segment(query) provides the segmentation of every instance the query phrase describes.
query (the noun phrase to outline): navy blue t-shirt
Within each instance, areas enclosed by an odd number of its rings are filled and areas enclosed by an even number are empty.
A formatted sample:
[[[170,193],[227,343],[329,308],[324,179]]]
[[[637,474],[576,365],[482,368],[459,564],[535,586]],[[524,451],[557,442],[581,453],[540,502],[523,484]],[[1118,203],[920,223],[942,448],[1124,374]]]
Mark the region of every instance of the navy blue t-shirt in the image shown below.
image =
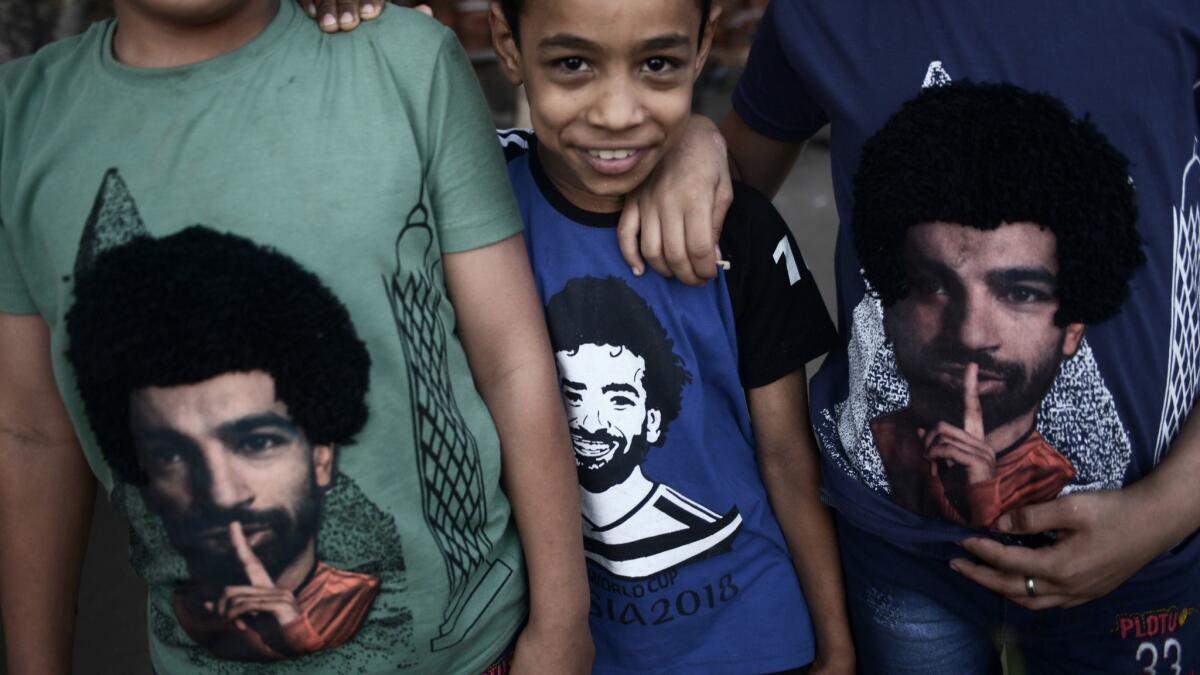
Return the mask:
[[[696,289],[651,272],[636,278],[621,258],[615,230],[619,214],[598,214],[575,207],[552,185],[537,160],[536,139],[525,131],[501,132],[540,297],[544,302],[578,469],[591,594],[591,627],[597,650],[596,673],[765,673],[800,667],[815,658],[811,623],[798,579],[759,473],[745,389],[764,386],[802,367],[835,344],[837,337],[814,282],[787,227],[764,196],[738,185],[721,247],[732,268],[715,282]]]
[[[837,246],[838,314],[845,347],[831,354],[812,383],[811,410],[824,457],[830,502],[855,526],[915,551],[942,557],[958,555],[951,543],[970,533],[952,517],[917,513],[897,505],[879,446],[893,447],[906,432],[902,416],[910,394],[883,326],[883,307],[865,288],[851,237],[852,179],[863,143],[904,103],[925,88],[954,80],[1001,81],[1060,98],[1075,115],[1088,115],[1113,144],[1130,159],[1147,259],[1132,281],[1130,297],[1117,316],[1086,328],[1082,346],[1064,362],[1038,410],[1033,450],[1066,457],[1074,473],[1057,494],[1122,487],[1149,473],[1168,451],[1200,388],[1200,171],[1200,3],[1193,0],[1143,0],[1131,3],[1028,0],[1001,2],[869,2],[777,0],[769,6],[734,98],[735,111],[752,127],[770,138],[798,142],[831,123],[834,186],[841,226]],[[1195,565],[1194,542],[1164,554],[1141,573],[1147,577],[1168,574],[1175,565]]]

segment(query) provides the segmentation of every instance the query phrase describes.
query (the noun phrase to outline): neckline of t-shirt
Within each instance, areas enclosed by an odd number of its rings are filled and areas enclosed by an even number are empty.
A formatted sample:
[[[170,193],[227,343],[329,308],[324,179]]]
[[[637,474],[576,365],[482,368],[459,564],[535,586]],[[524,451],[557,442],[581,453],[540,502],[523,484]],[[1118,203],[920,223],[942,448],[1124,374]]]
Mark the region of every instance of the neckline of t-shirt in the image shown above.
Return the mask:
[[[231,51],[203,61],[174,67],[160,68],[142,68],[126,65],[117,60],[113,51],[113,40],[119,23],[114,18],[105,23],[99,42],[99,53],[94,61],[101,76],[134,88],[159,89],[165,85],[174,85],[180,91],[191,91],[235,74],[245,67],[258,61],[281,42],[281,37],[300,16],[295,0],[279,0],[279,6],[275,15],[262,32],[245,44]]]
[[[536,136],[532,136],[530,141],[528,154],[530,167],[535,183],[548,203],[563,216],[576,223],[590,227],[603,228],[617,228],[620,218],[620,212],[596,212],[584,209],[576,205],[563,195],[546,173],[538,157],[538,145]]]

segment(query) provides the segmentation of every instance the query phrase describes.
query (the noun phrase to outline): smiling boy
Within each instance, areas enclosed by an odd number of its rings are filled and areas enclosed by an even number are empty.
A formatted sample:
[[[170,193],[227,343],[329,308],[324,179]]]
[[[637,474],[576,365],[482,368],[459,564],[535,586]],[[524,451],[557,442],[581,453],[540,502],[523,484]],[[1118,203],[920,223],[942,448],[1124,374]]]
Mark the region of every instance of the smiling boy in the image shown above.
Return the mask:
[[[806,414],[805,363],[828,350],[836,337],[817,290],[785,225],[765,197],[739,186],[720,248],[732,267],[706,288],[692,288],[654,274],[636,277],[621,260],[615,229],[624,200],[680,141],[689,119],[693,84],[707,56],[718,13],[708,1],[614,2],[530,0],[491,3],[493,41],[507,76],[527,89],[534,132],[501,131],[555,352],[579,478],[591,591],[591,626],[597,649],[596,673],[765,673],[815,666],[812,672],[853,672],[854,660],[843,604],[837,549],[828,514],[819,502],[817,461]]]

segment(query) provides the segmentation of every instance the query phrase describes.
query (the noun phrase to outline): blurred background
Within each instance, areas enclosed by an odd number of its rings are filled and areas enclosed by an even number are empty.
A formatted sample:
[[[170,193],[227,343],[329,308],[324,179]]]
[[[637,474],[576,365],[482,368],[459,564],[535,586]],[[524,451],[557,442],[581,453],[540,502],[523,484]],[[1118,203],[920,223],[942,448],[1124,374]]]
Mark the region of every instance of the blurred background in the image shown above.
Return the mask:
[[[102,495],[97,501],[81,586],[75,640],[74,672],[82,675],[151,673],[146,634],[145,587],[129,567],[127,525]],[[817,281],[832,316],[835,299],[833,273],[834,245],[837,222],[829,171],[828,138],[826,129],[811,140],[774,202],[797,236],[803,255]],[[0,63],[32,53],[45,44],[82,32],[94,21],[112,16],[111,0],[0,0]],[[730,109],[730,98],[767,0],[715,0],[724,9],[712,56],[696,90],[694,108],[719,122]],[[490,45],[486,0],[434,0],[428,3],[439,20],[454,29],[471,57],[499,128],[528,125],[520,92],[509,85],[498,70]],[[5,674],[2,637],[0,633],[0,675]],[[809,365],[809,375],[816,371],[816,363]]]

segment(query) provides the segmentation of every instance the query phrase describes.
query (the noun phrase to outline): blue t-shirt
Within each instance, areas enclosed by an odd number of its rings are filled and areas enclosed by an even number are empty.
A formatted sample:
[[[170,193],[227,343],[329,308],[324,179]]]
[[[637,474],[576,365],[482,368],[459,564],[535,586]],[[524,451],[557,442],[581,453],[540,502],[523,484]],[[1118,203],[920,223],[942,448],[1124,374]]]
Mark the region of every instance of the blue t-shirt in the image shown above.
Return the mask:
[[[595,670],[600,673],[764,673],[803,666],[814,658],[811,623],[792,561],[760,477],[745,390],[774,382],[830,348],[836,336],[814,283],[785,224],[764,197],[739,185],[721,252],[733,267],[716,282],[697,289],[652,273],[635,278],[621,258],[615,231],[618,214],[589,213],[568,202],[546,177],[537,159],[535,138],[524,132],[502,132],[540,297],[545,304],[581,485],[585,549],[591,590],[591,627],[597,650]]]
[[[1061,368],[1037,411],[1036,433],[1074,466],[1074,475],[1058,494],[1121,487],[1146,475],[1160,462],[1191,409],[1200,386],[1200,313],[1197,308],[1200,266],[1200,3],[1193,0],[1150,0],[1134,3],[1022,0],[999,3],[918,1],[905,3],[777,0],[769,6],[734,98],[735,109],[752,128],[774,139],[798,142],[831,123],[834,188],[841,223],[849,225],[853,202],[851,182],[864,141],[922,88],[960,79],[1003,81],[1060,98],[1075,115],[1086,115],[1131,162],[1148,262],[1138,270],[1121,313],[1104,322],[1087,326],[1082,347]],[[956,555],[952,543],[970,532],[950,519],[914,513],[896,504],[871,422],[895,420],[908,403],[908,388],[883,329],[881,304],[865,290],[849,226],[840,228],[837,247],[838,312],[845,345],[828,358],[812,384],[811,411],[825,460],[830,502],[855,526],[912,550],[942,557]],[[1140,574],[1156,576],[1195,562],[1195,545],[1184,544],[1153,562]]]

